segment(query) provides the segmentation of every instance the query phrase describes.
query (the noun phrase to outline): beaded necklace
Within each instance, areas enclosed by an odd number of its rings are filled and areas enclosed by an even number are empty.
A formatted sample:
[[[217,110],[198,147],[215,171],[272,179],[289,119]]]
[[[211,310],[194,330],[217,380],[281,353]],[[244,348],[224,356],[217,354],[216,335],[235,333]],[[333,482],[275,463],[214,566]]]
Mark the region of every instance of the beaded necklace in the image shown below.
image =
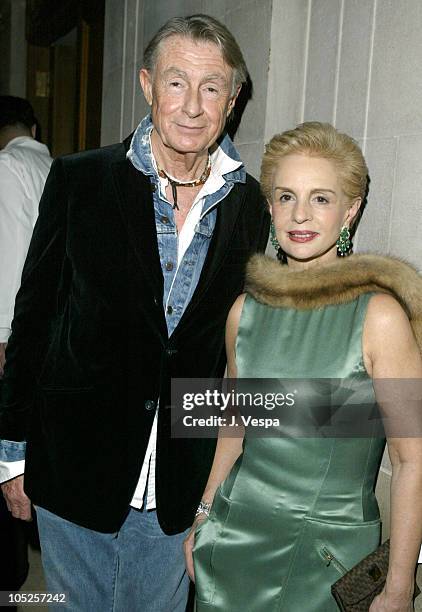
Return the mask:
[[[180,181],[168,174],[162,169],[157,165],[158,175],[162,178],[166,178],[169,182],[171,186],[172,190],[173,202],[173,209],[179,210],[177,203],[177,187],[196,187],[205,183],[208,178],[210,174],[211,168],[211,159],[209,153],[208,156],[207,163],[203,172],[199,178],[191,181]]]

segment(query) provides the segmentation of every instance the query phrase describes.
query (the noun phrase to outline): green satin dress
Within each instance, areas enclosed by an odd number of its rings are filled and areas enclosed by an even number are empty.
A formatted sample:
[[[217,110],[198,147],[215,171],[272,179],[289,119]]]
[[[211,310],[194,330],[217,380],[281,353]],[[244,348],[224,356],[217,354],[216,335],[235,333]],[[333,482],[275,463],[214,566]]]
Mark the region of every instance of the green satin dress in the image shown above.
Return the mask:
[[[197,597],[197,612],[337,612],[338,608],[329,588],[341,575],[378,546],[380,539],[380,521],[374,486],[385,443],[383,438],[375,435],[362,438],[249,437],[246,433],[243,453],[216,493],[209,519],[198,527],[195,539],[194,556]],[[374,400],[372,383],[364,368],[362,352],[362,333],[365,314],[371,294],[364,294],[351,302],[309,310],[270,306],[259,303],[248,294],[242,311],[236,346],[236,360],[239,378],[336,378],[359,382],[363,401],[371,404]],[[345,400],[344,411],[358,409]]]

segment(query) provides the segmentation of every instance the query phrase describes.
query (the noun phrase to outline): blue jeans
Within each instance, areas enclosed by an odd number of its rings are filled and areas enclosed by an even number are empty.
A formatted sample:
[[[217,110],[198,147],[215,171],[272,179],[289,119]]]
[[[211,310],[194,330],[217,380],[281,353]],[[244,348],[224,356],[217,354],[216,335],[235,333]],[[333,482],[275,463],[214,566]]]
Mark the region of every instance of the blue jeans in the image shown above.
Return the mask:
[[[66,593],[66,604],[50,604],[50,610],[77,612],[185,612],[188,594],[189,580],[185,570],[182,544],[187,532],[171,536],[165,535],[159,526],[155,511],[140,511],[132,508],[118,533],[106,534],[81,527],[37,506],[37,514],[43,565],[48,592]]]

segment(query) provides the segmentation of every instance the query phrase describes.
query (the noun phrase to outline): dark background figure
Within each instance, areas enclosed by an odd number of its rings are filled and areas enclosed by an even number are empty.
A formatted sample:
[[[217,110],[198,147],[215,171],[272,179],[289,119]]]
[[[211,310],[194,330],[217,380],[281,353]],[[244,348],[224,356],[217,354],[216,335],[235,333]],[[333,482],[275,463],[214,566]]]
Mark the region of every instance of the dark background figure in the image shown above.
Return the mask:
[[[0,376],[2,376],[5,357],[5,350],[10,333],[15,297],[20,284],[21,273],[38,213],[38,205],[52,161],[47,146],[35,140],[37,122],[31,104],[23,98],[12,96],[0,96]]]
[[[28,545],[27,534],[25,530],[25,526],[22,521],[13,517],[7,507],[4,497],[0,495],[0,545],[1,555],[0,564],[1,568],[0,575],[0,591],[10,591],[19,590],[25,581],[29,570],[28,557]],[[17,608],[5,607],[1,606],[0,609],[12,610]]]
[[[0,294],[0,393],[5,355],[5,350],[10,332],[15,296],[19,286],[21,273],[38,211],[38,205],[44,185],[52,160],[46,146],[35,140],[37,125],[37,121],[31,104],[23,98],[11,96],[0,96]],[[28,525],[18,518],[14,518],[8,510],[4,497],[0,494],[0,546],[1,554],[0,591],[18,590],[25,581],[28,571],[28,540],[37,541],[37,531],[35,521]],[[0,461],[0,472],[2,481],[12,478],[16,472],[16,464],[5,464]]]

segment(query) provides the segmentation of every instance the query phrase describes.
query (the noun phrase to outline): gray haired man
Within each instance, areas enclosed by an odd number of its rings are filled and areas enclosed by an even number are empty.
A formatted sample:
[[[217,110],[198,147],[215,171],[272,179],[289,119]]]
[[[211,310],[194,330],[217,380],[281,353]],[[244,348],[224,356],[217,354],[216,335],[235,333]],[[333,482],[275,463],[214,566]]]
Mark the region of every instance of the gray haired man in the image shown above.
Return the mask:
[[[182,542],[194,518],[213,458],[215,441],[207,439],[172,439],[170,426],[171,378],[222,377],[224,370],[224,324],[231,305],[242,289],[245,262],[254,251],[265,249],[270,219],[256,181],[248,175],[224,127],[247,73],[240,49],[227,28],[209,16],[199,15],[169,20],[147,46],[139,79],[151,112],[124,143],[60,159],[54,162],[40,206],[40,213],[23,274],[7,353],[0,421],[3,455],[11,462],[22,460],[26,449],[25,493],[21,474],[2,486],[12,513],[30,519],[30,498],[36,506],[48,591],[66,594],[68,610],[90,612],[94,610],[184,612],[189,584],[184,566]]]

